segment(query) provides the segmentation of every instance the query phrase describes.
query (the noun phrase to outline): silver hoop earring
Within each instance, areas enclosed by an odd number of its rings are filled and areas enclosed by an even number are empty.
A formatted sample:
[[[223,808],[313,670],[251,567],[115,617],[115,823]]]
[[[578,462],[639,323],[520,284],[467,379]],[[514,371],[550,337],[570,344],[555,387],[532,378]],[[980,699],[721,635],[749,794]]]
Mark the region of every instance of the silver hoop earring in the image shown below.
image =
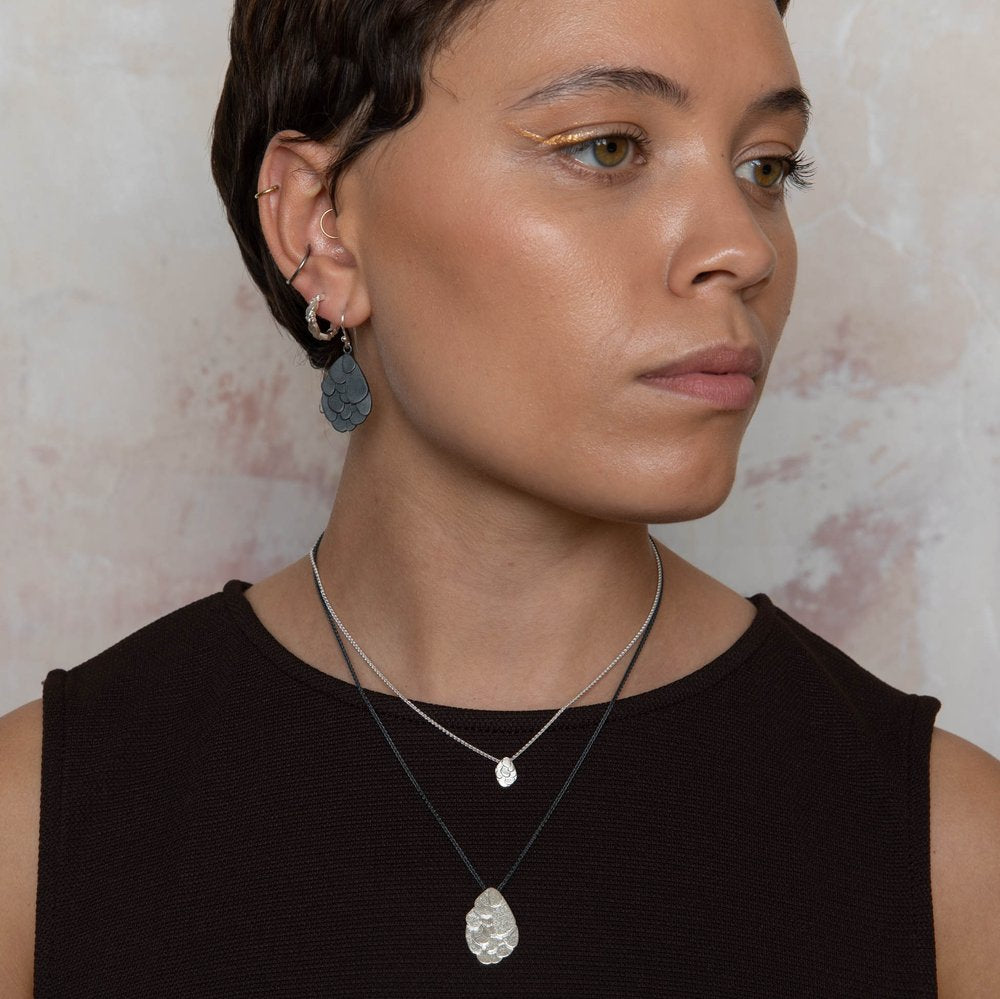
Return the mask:
[[[319,303],[325,300],[325,295],[321,294],[317,294],[309,303],[305,312],[305,316],[308,329],[311,335],[316,339],[322,341],[330,341],[337,335],[332,329],[325,331],[319,326],[317,315]]]
[[[368,417],[373,406],[369,386],[361,368],[353,357],[353,350],[348,332],[344,325],[346,314],[342,314],[337,332],[341,336],[343,352],[326,371],[322,384],[321,410],[334,429],[340,432],[351,432]]]
[[[307,244],[306,250],[304,255],[300,262],[291,276],[285,280],[286,286],[291,286],[308,261],[311,251],[311,244]]]

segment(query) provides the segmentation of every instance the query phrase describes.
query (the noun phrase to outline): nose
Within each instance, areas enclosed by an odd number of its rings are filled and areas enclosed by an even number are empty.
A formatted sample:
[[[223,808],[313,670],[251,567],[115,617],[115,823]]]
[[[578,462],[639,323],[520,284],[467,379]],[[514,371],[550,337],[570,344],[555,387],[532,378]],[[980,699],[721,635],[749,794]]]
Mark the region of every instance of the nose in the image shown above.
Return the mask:
[[[754,208],[750,195],[744,192],[731,172],[712,170],[715,175],[710,181],[703,177],[689,187],[688,204],[680,232],[675,231],[675,242],[668,269],[667,285],[676,296],[689,298],[724,290],[740,294],[746,302],[770,284],[778,262],[776,249],[758,219],[758,213],[772,209]]]

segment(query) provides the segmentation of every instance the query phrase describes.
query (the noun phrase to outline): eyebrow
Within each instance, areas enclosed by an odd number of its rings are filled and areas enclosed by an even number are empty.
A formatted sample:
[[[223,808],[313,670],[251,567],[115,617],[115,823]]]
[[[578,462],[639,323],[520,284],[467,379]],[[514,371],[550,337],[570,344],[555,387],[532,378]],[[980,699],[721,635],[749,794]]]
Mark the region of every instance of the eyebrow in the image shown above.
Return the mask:
[[[518,110],[597,89],[607,89],[655,97],[683,109],[690,104],[690,95],[686,88],[664,75],[641,68],[605,66],[597,65],[576,69],[553,80],[516,102],[507,110]]]
[[[576,69],[553,80],[522,98],[506,110],[514,111],[601,89],[654,97],[681,110],[689,109],[692,103],[690,91],[678,82],[660,73],[639,67],[596,65]],[[747,117],[771,114],[795,114],[807,129],[811,114],[811,101],[800,87],[794,86],[767,93],[757,98],[744,110]]]

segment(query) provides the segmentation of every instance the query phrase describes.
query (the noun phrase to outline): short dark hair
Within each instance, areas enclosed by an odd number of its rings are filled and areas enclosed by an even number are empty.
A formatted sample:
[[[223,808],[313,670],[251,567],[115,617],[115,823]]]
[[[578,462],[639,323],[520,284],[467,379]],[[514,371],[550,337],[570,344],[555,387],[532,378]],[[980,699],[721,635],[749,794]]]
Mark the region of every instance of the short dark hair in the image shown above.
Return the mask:
[[[213,175],[249,273],[262,291],[276,320],[293,334],[315,367],[327,367],[339,353],[339,340],[315,341],[306,328],[301,296],[286,283],[273,262],[262,233],[253,195],[266,146],[276,133],[289,129],[321,143],[339,134],[340,151],[327,170],[327,184],[335,205],[337,177],[374,140],[409,123],[419,111],[423,100],[422,76],[426,66],[457,32],[488,6],[493,0],[236,0],[230,31],[231,58],[215,118],[211,158]],[[782,17],[790,0],[775,0]]]

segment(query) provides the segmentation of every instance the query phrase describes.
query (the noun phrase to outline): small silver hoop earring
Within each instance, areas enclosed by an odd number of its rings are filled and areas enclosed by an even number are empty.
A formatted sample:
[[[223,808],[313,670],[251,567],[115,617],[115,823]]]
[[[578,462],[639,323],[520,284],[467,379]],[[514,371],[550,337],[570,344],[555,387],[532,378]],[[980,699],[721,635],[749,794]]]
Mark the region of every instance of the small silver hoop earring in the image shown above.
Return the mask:
[[[344,353],[350,355],[353,351],[352,345],[349,338],[348,331],[344,325],[346,316],[346,313],[343,313],[336,333],[338,333],[341,337],[342,348]]]
[[[321,217],[319,225],[322,232],[328,239],[335,240],[340,240],[339,236],[328,233],[325,228],[324,223],[326,216],[334,212],[334,209],[330,208],[325,211]]]
[[[300,262],[291,276],[285,280],[286,285],[291,286],[304,267],[311,253],[311,244],[307,244],[306,250],[304,255]]]
[[[318,323],[317,314],[319,303],[325,299],[325,295],[321,293],[315,296],[308,304],[305,314],[306,321],[309,331],[314,338],[321,341],[331,341],[336,335],[335,331],[331,330],[326,331],[322,330]]]

